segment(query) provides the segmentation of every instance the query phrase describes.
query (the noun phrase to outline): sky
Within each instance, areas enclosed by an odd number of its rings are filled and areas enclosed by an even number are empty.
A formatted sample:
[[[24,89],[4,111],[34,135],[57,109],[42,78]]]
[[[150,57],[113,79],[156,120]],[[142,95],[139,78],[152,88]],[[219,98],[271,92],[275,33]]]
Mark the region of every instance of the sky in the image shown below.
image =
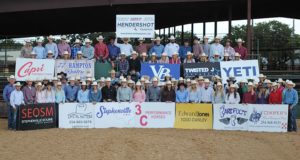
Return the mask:
[[[267,22],[272,20],[276,20],[289,25],[289,27],[293,28],[293,19],[288,18],[276,17],[277,18],[273,18],[255,19],[253,20],[254,24],[254,25],[261,22]],[[222,22],[218,22],[217,26],[218,28],[218,35],[221,36],[225,36],[228,32],[228,21],[220,21]],[[210,23],[206,23],[206,34],[207,36],[212,38],[214,34],[214,22],[208,22]],[[203,36],[203,24],[201,23],[195,23],[194,26],[194,33],[199,36]],[[300,19],[295,19],[295,34],[300,34]],[[239,20],[237,21],[232,21],[232,25],[234,26],[239,25],[246,25],[248,21],[244,20]],[[14,39],[17,41],[22,43],[27,39],[33,40],[36,37],[29,37],[25,38],[20,38]],[[184,25],[184,31],[190,31],[191,29],[191,24],[186,24],[188,25]],[[177,30],[181,31],[181,26],[177,26],[176,29]],[[59,38],[59,36],[56,36],[56,38]],[[171,33],[173,32],[171,28]],[[158,33],[158,30],[155,31]]]

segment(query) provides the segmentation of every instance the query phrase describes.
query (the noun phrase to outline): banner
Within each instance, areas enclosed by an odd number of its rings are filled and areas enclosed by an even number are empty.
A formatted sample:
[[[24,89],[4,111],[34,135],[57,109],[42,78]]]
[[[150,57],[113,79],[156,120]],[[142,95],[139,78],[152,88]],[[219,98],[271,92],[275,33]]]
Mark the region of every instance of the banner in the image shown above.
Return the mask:
[[[202,104],[180,103],[182,104],[178,103],[176,105],[176,113],[175,128],[192,129],[212,129],[212,119],[213,115],[212,110],[212,104]]]
[[[120,128],[134,128],[132,127],[141,128],[174,128],[175,112],[175,103],[163,103],[157,102],[141,103],[131,102],[133,103],[125,102],[120,103],[97,103],[95,109],[95,128],[109,128],[113,127]]]
[[[211,77],[216,75],[221,76],[220,63],[218,62],[208,62],[206,63],[187,63],[183,64],[183,66],[184,74],[185,78],[192,78],[196,76],[204,76],[202,77],[207,78],[211,79]]]
[[[247,130],[248,128],[248,120],[249,116],[248,113],[248,109],[246,105],[234,104],[214,104],[213,106],[214,116],[213,125],[213,129],[220,130]]]
[[[164,80],[165,75],[170,74],[172,78],[180,79],[180,64],[154,64],[142,63],[141,68],[141,74],[142,76],[145,75],[149,76],[150,78],[157,77],[162,81]]]
[[[153,15],[116,15],[116,31],[117,37],[124,38],[124,37],[133,38],[140,38],[138,37],[147,38],[154,38],[155,28],[155,16]]]
[[[86,79],[86,75],[92,75],[90,76],[94,77],[94,61],[92,60],[56,60],[55,67],[55,72],[56,74],[62,72],[66,73],[68,78],[70,77],[74,77],[79,76],[83,79]]]
[[[62,104],[59,104],[59,128],[94,128],[95,126],[94,121],[95,119],[94,114],[95,106],[91,103],[66,103]]]
[[[251,131],[256,131],[275,132],[287,132],[288,111],[288,105],[260,105],[248,104],[249,117],[248,126],[248,130]]]
[[[248,78],[252,78],[257,81],[258,81],[259,70],[258,61],[256,60],[243,60],[239,61],[224,61],[220,62],[221,71],[221,75],[224,84],[227,83],[226,81],[230,75],[235,77],[237,81],[239,81],[243,79],[247,80]]]
[[[42,79],[45,78],[52,79],[54,75],[54,71],[55,61],[51,59],[36,59],[22,58],[18,58],[16,59],[15,76],[17,81],[27,81],[25,80],[29,77],[34,80],[35,80],[38,78]]]
[[[57,112],[56,107],[54,103],[41,103],[43,104],[38,104],[22,105],[18,108],[17,125],[17,130],[31,130],[38,129],[53,128],[57,127]]]
[[[175,103],[152,102],[145,102],[147,103],[134,104],[135,112],[135,127],[140,128],[174,128],[175,116]]]

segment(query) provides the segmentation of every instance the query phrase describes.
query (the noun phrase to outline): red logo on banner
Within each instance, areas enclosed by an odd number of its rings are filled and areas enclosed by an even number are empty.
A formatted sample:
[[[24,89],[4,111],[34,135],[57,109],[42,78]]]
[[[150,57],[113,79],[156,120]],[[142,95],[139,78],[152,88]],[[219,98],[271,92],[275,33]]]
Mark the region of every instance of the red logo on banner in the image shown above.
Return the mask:
[[[33,73],[43,72],[44,70],[44,64],[43,64],[39,67],[32,67],[33,62],[28,62],[26,63],[22,66],[20,68],[17,73],[18,75],[18,77],[22,77],[29,76]]]

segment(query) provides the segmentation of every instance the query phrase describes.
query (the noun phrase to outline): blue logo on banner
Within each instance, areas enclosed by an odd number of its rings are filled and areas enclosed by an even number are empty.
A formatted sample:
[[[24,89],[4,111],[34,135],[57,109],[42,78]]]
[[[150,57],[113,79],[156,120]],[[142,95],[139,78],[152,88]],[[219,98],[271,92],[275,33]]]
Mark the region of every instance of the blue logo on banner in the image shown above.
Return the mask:
[[[259,123],[260,117],[261,119],[262,112],[259,113],[259,111],[258,113],[254,107],[253,111],[250,116],[249,121],[250,121],[256,124],[258,121]]]
[[[131,109],[128,107],[121,109],[109,108],[103,107],[105,106],[100,106],[99,108],[99,112],[96,113],[97,118],[101,118],[105,115],[109,116],[111,114],[129,114],[131,113]]]
[[[141,75],[146,75],[150,77],[150,78],[155,77],[159,77],[160,80],[164,80],[164,76],[168,74],[170,74],[172,78],[174,78],[179,79],[180,75],[180,64],[151,64],[143,63],[141,67]]]

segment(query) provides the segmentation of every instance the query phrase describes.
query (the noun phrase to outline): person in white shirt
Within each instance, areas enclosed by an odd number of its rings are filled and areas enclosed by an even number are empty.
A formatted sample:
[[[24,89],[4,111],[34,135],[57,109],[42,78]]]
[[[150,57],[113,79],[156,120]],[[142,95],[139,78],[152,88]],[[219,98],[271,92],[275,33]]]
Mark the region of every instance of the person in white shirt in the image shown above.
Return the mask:
[[[173,53],[178,53],[179,51],[179,46],[176,42],[175,44],[175,38],[176,37],[172,36],[169,38],[170,42],[165,46],[164,51],[165,52],[166,52],[168,56],[169,57],[171,58]]]
[[[45,92],[43,92],[42,88],[43,88],[41,83],[40,81],[37,85],[36,96],[36,103],[45,103]]]
[[[239,104],[240,100],[240,96],[238,92],[237,91],[237,86],[235,84],[231,84],[229,88],[229,92],[226,94],[225,99],[225,103],[228,104]]]
[[[204,87],[200,89],[201,97],[200,101],[202,102],[200,103],[212,103],[213,101],[213,97],[214,91],[212,87],[210,85],[210,81],[208,79],[204,79]]]
[[[13,123],[12,129],[16,130],[16,124],[17,112],[18,106],[19,108],[21,104],[25,104],[24,101],[24,96],[22,91],[20,90],[21,86],[20,82],[17,82],[15,85],[15,90],[13,91],[12,92],[10,96],[11,113],[12,113],[13,120],[12,124]]]
[[[234,61],[241,61],[240,57],[242,56],[237,52],[234,54]]]
[[[45,103],[55,103],[55,90],[53,89],[53,85],[50,81],[47,85],[45,90],[43,91],[45,96]]]
[[[132,52],[133,52],[133,48],[132,46],[129,42],[130,39],[128,38],[124,38],[121,40],[125,43],[121,44],[117,43],[117,38],[115,41],[115,46],[116,46],[120,48],[120,52],[123,53],[125,53],[126,57],[130,57]]]

